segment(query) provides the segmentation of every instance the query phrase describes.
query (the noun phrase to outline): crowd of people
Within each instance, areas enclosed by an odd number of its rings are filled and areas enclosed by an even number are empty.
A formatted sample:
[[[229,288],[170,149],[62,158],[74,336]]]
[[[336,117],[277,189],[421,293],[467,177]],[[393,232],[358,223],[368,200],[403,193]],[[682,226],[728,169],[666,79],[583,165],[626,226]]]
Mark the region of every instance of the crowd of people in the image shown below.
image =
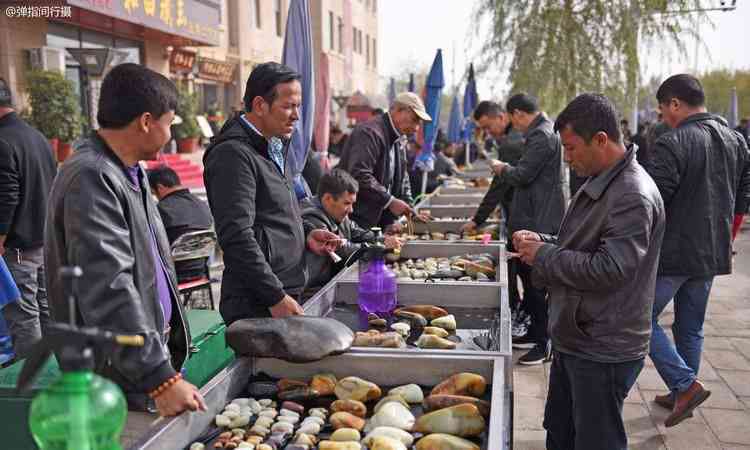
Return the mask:
[[[431,119],[419,95],[407,92],[397,95],[389,109],[356,126],[348,136],[334,127],[331,152],[340,158],[337,168],[318,174],[314,197],[298,200],[287,146],[299,115],[302,93],[299,73],[273,61],[256,66],[247,80],[243,111],[226,121],[203,155],[208,206],[193,196],[169,167],[144,170],[140,162],[154,160],[169,139],[178,90],[167,78],[136,63],[113,67],[102,83],[97,118],[100,128],[78,142],[74,156],[57,169],[47,140],[15,114],[8,86],[0,80],[0,250],[23,294],[19,301],[3,309],[18,356],[24,358],[52,319],[144,336],[145,346],[104,354],[96,369],[122,387],[131,410],[155,409],[165,417],[206,408],[198,389],[180,376],[190,346],[184,311],[177,289],[178,281],[196,276],[199,267],[173,264],[169,245],[185,233],[214,227],[224,260],[219,311],[227,325],[244,318],[300,316],[304,291],[322,286],[378,238],[375,226],[386,232],[385,246],[398,249],[404,242],[394,234],[403,216],[426,220],[415,210],[409,173],[417,144],[409,138]],[[512,94],[504,105],[482,100],[472,115],[486,145],[469,150],[488,158],[494,174],[491,186],[464,232],[474,230],[498,207],[507,221],[510,299],[517,318],[530,317],[528,327],[514,337],[512,346],[529,350],[518,361],[523,364],[552,363],[545,419],[548,448],[627,448],[622,415],[623,402],[649,356],[670,390],[654,400],[672,411],[664,425],[678,425],[711,394],[698,379],[702,342],[702,328],[713,277],[731,272],[733,225],[742,219],[750,203],[750,155],[745,135],[730,129],[722,118],[707,112],[700,80],[685,74],[665,79],[656,95],[662,115],[661,129],[628,136],[611,101],[600,94],[579,94],[553,121],[541,110],[537,99],[526,93]],[[456,148],[440,139],[436,145],[436,172],[429,187],[456,173]],[[75,317],[71,319],[59,270],[67,266],[82,266]],[[671,300],[675,306],[674,343],[657,322]],[[565,162],[573,173],[565,177]]]

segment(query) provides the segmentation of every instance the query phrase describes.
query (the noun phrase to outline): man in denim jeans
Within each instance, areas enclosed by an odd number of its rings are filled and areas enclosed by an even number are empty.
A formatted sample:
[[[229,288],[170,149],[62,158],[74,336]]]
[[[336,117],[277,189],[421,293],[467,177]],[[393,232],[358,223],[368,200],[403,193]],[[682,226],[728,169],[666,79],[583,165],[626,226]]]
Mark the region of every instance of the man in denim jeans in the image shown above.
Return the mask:
[[[5,306],[2,311],[13,341],[14,351],[18,358],[24,358],[34,343],[41,338],[45,326],[50,321],[47,300],[43,259],[44,224],[48,194],[56,172],[56,163],[48,140],[38,131],[17,116],[13,108],[11,94],[6,83],[0,78],[0,251],[21,293],[20,299]]]
[[[705,313],[714,276],[732,273],[731,228],[735,210],[746,208],[750,191],[750,158],[744,138],[728,127],[724,119],[706,112],[704,92],[698,79],[687,74],[673,75],[663,82],[656,94],[664,121],[672,130],[662,135],[656,141],[646,168],[658,186],[666,208],[666,229],[661,252],[652,319],[653,332],[651,338],[650,357],[669,390],[669,394],[656,396],[655,403],[672,410],[664,425],[671,427],[692,416],[692,411],[709,397],[710,393],[697,379],[701,359]],[[674,304],[673,344],[658,323],[659,316],[673,298]]]

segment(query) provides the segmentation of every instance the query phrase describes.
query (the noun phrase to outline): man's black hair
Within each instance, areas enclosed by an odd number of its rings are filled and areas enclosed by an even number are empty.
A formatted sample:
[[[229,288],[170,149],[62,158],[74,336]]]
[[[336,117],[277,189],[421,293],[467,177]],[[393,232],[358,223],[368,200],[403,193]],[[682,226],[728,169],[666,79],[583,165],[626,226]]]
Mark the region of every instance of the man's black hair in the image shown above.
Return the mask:
[[[12,98],[12,94],[10,88],[7,83],[3,78],[0,78],[0,107],[4,107],[11,108],[13,107]]]
[[[178,174],[171,168],[165,165],[153,169],[147,170],[147,174],[150,187],[155,190],[158,184],[169,188],[177,186],[181,184]]]
[[[667,104],[673,99],[679,100],[687,104],[692,107],[699,107],[705,105],[705,94],[702,86],[699,80],[695,77],[688,74],[678,74],[667,78],[660,86],[657,91],[656,96],[659,104]]]
[[[611,141],[621,143],[622,138],[618,121],[618,116],[614,106],[608,98],[601,94],[590,93],[580,95],[570,102],[558,116],[554,127],[555,131],[560,131],[569,125],[574,133],[583,138],[585,142],[589,143],[594,135],[599,132],[605,132]]]
[[[255,67],[248,78],[243,101],[247,112],[252,111],[252,102],[257,97],[262,97],[269,105],[273,103],[277,95],[277,85],[301,80],[300,74],[285,65],[274,62],[266,62]]]
[[[525,93],[519,93],[510,97],[507,102],[506,106],[506,110],[510,113],[514,112],[515,110],[519,110],[528,113],[534,113],[538,111],[539,107],[537,99],[533,96],[529,94]]]
[[[358,182],[347,172],[341,169],[333,169],[330,173],[324,174],[319,181],[318,190],[318,197],[322,198],[325,193],[329,193],[336,199],[345,192],[356,194],[359,188]]]
[[[473,114],[473,118],[478,121],[483,116],[494,117],[498,116],[504,112],[501,105],[495,102],[486,100],[480,102],[474,110]]]
[[[130,63],[115,66],[103,80],[99,97],[97,119],[100,126],[105,129],[122,129],[146,112],[150,113],[157,120],[170,111],[174,111],[177,106],[177,89],[171,81],[162,75],[141,65]]]

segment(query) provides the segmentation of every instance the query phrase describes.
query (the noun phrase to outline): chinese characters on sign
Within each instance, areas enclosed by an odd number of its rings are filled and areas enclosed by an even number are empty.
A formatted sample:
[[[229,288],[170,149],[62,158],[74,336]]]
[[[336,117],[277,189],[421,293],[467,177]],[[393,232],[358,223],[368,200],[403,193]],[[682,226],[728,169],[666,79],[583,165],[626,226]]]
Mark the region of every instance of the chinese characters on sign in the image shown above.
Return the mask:
[[[170,55],[170,71],[174,73],[181,72],[192,72],[196,58],[196,54],[193,52],[180,49],[174,49]]]
[[[67,0],[68,4],[84,9],[182,37],[194,40],[204,44],[219,45],[219,28],[221,21],[221,0]]]
[[[235,64],[215,60],[207,58],[198,58],[198,64],[199,78],[212,80],[224,83],[230,83],[233,78],[235,68]]]

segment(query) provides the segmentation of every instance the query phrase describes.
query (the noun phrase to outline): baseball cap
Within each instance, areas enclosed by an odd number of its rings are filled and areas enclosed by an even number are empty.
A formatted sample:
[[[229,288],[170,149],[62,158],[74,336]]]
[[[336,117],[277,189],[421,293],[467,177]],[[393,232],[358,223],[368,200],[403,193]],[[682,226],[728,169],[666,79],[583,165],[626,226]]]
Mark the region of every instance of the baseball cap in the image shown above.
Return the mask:
[[[422,100],[419,96],[412,92],[402,92],[395,97],[394,103],[398,103],[406,106],[412,109],[417,116],[421,119],[425,121],[432,121],[432,119],[426,111],[424,104]]]

